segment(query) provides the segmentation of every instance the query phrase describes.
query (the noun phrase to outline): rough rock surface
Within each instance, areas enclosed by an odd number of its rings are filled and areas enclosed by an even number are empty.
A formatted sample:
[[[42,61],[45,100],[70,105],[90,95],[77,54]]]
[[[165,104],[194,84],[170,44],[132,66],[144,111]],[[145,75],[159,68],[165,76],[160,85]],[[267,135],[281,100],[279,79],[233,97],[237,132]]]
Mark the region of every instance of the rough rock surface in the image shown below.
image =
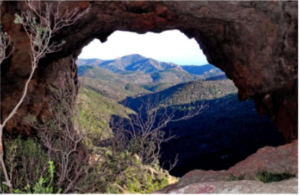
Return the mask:
[[[245,175],[249,177],[249,178],[253,178],[255,173],[262,170],[273,173],[279,173],[286,172],[297,175],[298,173],[298,140],[292,141],[292,143],[277,147],[265,147],[260,149],[254,154],[250,156],[245,160],[238,163],[227,171],[234,175]]]
[[[298,179],[294,178],[293,179],[270,183],[264,183],[256,181],[245,180],[241,181],[229,181],[211,182],[197,183],[186,186],[182,188],[177,189],[166,192],[162,192],[160,193],[181,194],[200,194],[219,193],[224,194],[228,193],[230,194],[253,193],[273,194],[275,193],[298,194]]]
[[[188,173],[180,179],[178,183],[166,187],[157,193],[297,193],[298,187],[298,179],[294,178],[278,182],[274,182],[266,184],[255,180],[255,174],[259,171],[267,171],[270,173],[289,173],[297,176],[298,172],[298,139],[289,144],[278,147],[265,147],[261,149],[256,153],[250,156],[245,160],[237,164],[228,170],[224,171],[209,171],[195,170]],[[232,181],[234,176],[236,177],[241,176],[249,180]]]
[[[67,41],[60,52],[47,56],[40,62],[39,67],[29,87],[29,93],[18,113],[6,126],[7,131],[20,132],[28,134],[32,131],[23,120],[24,116],[30,114],[42,119],[47,113],[47,104],[49,91],[46,86],[54,83],[56,79],[60,77],[59,71],[65,71],[69,72],[75,68],[74,62],[83,47],[95,38],[105,41],[110,34],[117,30],[131,31],[139,33],[154,32],[161,32],[165,30],[178,29],[191,38],[195,38],[206,55],[209,62],[222,69],[230,79],[232,79],[239,90],[238,94],[241,100],[253,98],[260,113],[267,113],[289,141],[297,138],[297,109],[298,33],[298,2],[268,1],[261,2],[253,1],[241,2],[237,1],[227,2],[205,1],[193,2],[165,1],[129,1],[121,2],[92,1],[88,2],[62,2],[60,11],[78,8],[82,10],[91,5],[90,11],[75,24],[60,31],[53,41]],[[1,121],[5,117],[16,103],[20,96],[25,82],[29,75],[30,71],[29,41],[21,25],[14,24],[14,14],[27,10],[25,2],[7,1],[1,3],[1,25],[4,31],[10,35],[15,45],[15,50],[12,56],[1,65]]]

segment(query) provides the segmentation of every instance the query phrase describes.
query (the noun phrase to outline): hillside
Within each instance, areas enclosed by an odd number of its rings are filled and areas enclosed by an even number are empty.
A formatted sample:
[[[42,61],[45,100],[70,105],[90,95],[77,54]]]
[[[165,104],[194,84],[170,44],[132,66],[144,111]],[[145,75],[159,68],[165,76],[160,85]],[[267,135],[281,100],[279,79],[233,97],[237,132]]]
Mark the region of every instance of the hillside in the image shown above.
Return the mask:
[[[112,135],[112,131],[109,125],[110,122],[122,118],[126,121],[131,115],[125,115],[123,110],[127,109],[126,113],[132,113],[137,112],[143,102],[150,100],[152,108],[162,106],[167,107],[167,111],[173,111],[176,119],[184,114],[187,106],[203,104],[207,106],[202,110],[200,114],[189,119],[170,123],[163,130],[168,135],[170,131],[176,138],[161,145],[161,152],[160,165],[168,170],[168,161],[173,161],[177,156],[179,160],[176,166],[171,172],[174,176],[181,176],[191,170],[196,169],[213,169],[217,170],[226,169],[250,155],[262,147],[267,145],[276,146],[284,143],[283,137],[266,116],[260,117],[256,112],[254,104],[252,101],[239,102],[236,94],[237,90],[232,81],[227,79],[207,81],[194,81],[176,85],[155,93],[139,96],[140,92],[140,87],[135,85],[125,87],[117,83],[105,81],[99,79],[81,78],[86,84],[79,96],[80,101],[87,103],[86,109],[80,112],[84,125],[91,127],[92,131],[87,132],[86,137],[90,138],[87,142],[97,146],[103,139],[108,138]],[[127,96],[127,98],[120,102],[128,108],[126,108],[117,102]],[[160,87],[148,85],[143,87],[145,88]],[[248,139],[255,136],[257,139]],[[95,92],[98,88],[99,93]],[[188,146],[189,150],[185,150]]]
[[[225,76],[224,72],[218,68],[213,65],[209,64],[206,65],[198,66],[193,65],[189,66],[188,65],[182,66],[182,69],[186,71],[191,74],[197,75],[201,75],[205,78],[207,79],[207,78],[219,76]]]
[[[215,67],[211,65],[197,66],[181,66],[171,63],[161,62],[155,59],[147,58],[137,54],[133,54],[112,60],[90,59],[79,59],[75,62],[78,64],[78,72],[79,76],[84,77],[93,78],[117,82],[138,84],[141,86],[153,86],[145,89],[155,92],[165,89],[168,86],[191,81],[198,80],[203,80],[214,76],[225,75],[220,70]]]
[[[132,56],[127,58],[121,58],[110,62],[90,60],[91,66],[79,66],[80,82],[87,88],[97,92],[104,97],[98,99],[106,105],[111,104],[118,110],[124,110],[124,107],[119,107],[118,101],[129,109],[138,112],[142,105],[150,101],[150,108],[159,108],[157,117],[154,121],[159,122],[161,114],[166,111],[174,114],[174,120],[186,115],[187,109],[195,108],[202,104],[207,106],[197,115],[187,120],[181,120],[169,123],[163,130],[167,136],[171,132],[176,138],[161,145],[161,154],[160,163],[165,169],[169,169],[167,162],[174,160],[177,156],[179,161],[170,173],[180,177],[192,169],[215,170],[227,169],[255,152],[260,148],[267,145],[276,146],[284,143],[283,137],[266,116],[260,117],[256,112],[253,101],[240,102],[237,97],[237,90],[232,81],[226,78],[225,73],[211,65],[200,66],[186,66],[181,69],[171,68],[164,68],[160,63],[146,61],[142,56]],[[114,110],[115,114],[107,115],[106,122],[118,121],[121,117],[126,120],[134,115],[125,115]],[[143,121],[146,116],[143,109],[140,109]],[[130,64],[136,57],[138,62],[134,65]],[[94,139],[95,144],[100,138]],[[111,132],[108,123],[106,127]],[[254,136],[258,139],[248,139]],[[102,63],[100,67],[96,62]],[[153,64],[148,66],[148,62]],[[92,138],[97,137],[92,134]]]
[[[140,87],[141,87],[152,92],[158,92],[168,88],[174,85],[173,83],[159,83],[157,84],[141,84]]]
[[[204,80],[208,81],[219,80],[223,80],[228,79],[225,74],[221,74],[223,75],[213,76],[210,77]]]
[[[194,75],[188,73],[179,69],[167,69],[169,70],[164,70],[152,73],[151,74],[151,78],[152,78],[154,83],[179,83],[191,81],[196,80],[203,79],[203,77],[202,76]]]
[[[100,79],[93,79],[84,77],[80,77],[79,79],[81,86],[92,90],[97,92],[103,96],[112,99],[116,101],[120,101],[126,98],[127,97],[135,97],[141,94],[146,94],[151,92],[135,84],[131,84],[117,80],[113,81],[108,81]]]
[[[122,78],[110,71],[96,66],[88,65],[83,65],[78,67],[78,75],[81,77],[89,78],[94,79],[101,79],[106,81],[118,83],[121,82],[125,83],[128,82],[128,81]]]
[[[149,94],[139,97],[134,98],[128,97],[126,100],[122,101],[122,104],[126,105],[134,110],[136,110],[141,106],[142,102],[146,102],[150,99],[154,107],[161,105],[176,105],[185,104],[201,100],[208,100],[218,98],[225,96],[229,94],[236,93],[237,91],[232,81],[225,79],[227,80],[205,81],[194,81],[186,83],[176,85],[156,93]]]
[[[254,153],[260,148],[266,146],[278,146],[285,143],[284,137],[278,130],[267,116],[259,116],[255,108],[254,102],[250,100],[242,102],[239,101],[236,94],[230,94],[219,98],[201,101],[197,102],[209,106],[202,110],[199,115],[187,120],[171,123],[165,129],[166,132],[171,132],[176,138],[162,145],[161,150],[162,156],[160,160],[162,166],[164,164],[165,168],[168,169],[168,163],[163,163],[170,160],[174,160],[177,156],[179,160],[175,168],[170,173],[176,176],[181,176],[190,171],[195,169],[208,170],[225,170]]]
[[[76,108],[78,109],[79,117],[79,124],[85,136],[86,141],[90,144],[94,145],[94,146],[98,145],[100,141],[109,137],[113,135],[112,131],[109,125],[110,120],[112,115],[114,115],[127,118],[127,116],[124,111],[126,110],[129,113],[134,113],[131,110],[119,104],[114,100],[104,96],[92,90],[85,87],[82,87],[79,91],[76,104]]]
[[[156,85],[164,83],[164,84],[169,83],[175,84],[185,82],[202,79],[206,78],[200,75],[193,75],[179,69],[169,69],[156,71],[148,73],[141,72],[137,71],[119,71],[113,72],[113,68],[107,69],[105,67],[101,67],[92,65],[82,65],[78,67],[78,74],[80,77],[84,77],[88,78],[97,79],[119,83],[119,82],[123,83],[146,84],[152,84]],[[145,67],[149,67],[146,64]]]
[[[81,66],[90,65],[97,66],[103,62],[105,60],[97,59],[77,59],[76,62],[77,66]]]
[[[182,69],[186,71],[191,74],[195,74],[200,75],[210,72],[222,72],[221,70],[214,66],[210,64],[206,64],[206,65],[199,66],[191,65],[186,65],[182,66]]]

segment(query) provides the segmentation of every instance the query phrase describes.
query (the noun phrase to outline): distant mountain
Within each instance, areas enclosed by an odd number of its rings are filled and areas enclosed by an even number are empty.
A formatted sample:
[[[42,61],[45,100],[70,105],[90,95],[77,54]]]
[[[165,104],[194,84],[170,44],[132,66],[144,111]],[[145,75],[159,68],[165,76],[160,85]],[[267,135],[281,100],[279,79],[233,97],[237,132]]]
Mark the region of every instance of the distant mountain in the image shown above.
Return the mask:
[[[97,66],[104,62],[104,60],[98,59],[77,59],[76,62],[77,66],[81,66],[92,65]]]
[[[127,83],[143,85],[147,84],[154,86],[160,86],[161,90],[163,86],[169,87],[170,85],[174,85],[179,83],[202,79],[205,79],[205,77],[198,75],[193,75],[183,70],[180,66],[169,63],[160,62],[152,59],[146,59],[139,55],[133,55],[127,56],[114,60],[108,61],[94,60],[79,60],[78,75],[81,77],[96,79],[118,83]],[[85,61],[86,61],[87,65],[83,65]],[[100,62],[100,64],[96,63]]]
[[[114,73],[110,71],[103,68],[97,67],[99,66],[87,65],[83,65],[78,67],[78,76],[82,77],[93,78],[91,79],[96,79],[100,78],[107,81],[120,82],[125,82],[125,80],[119,77]]]
[[[228,79],[225,74],[223,74],[221,75],[213,76],[209,77],[206,79],[205,80],[207,81],[220,80]]]
[[[199,75],[192,75],[182,70],[178,69],[168,69],[166,70],[158,71],[150,74],[152,79],[153,79],[153,82],[166,83],[171,83],[175,84],[179,83],[192,81],[196,80],[203,79],[203,77]]]
[[[134,54],[111,60],[107,60],[85,59],[78,59],[77,62],[79,66],[84,64],[87,65],[96,65],[103,68],[110,70],[113,72],[118,73],[122,73],[130,71],[132,72],[136,72],[151,73],[155,72],[169,69],[182,70],[181,66],[171,63],[161,62],[154,59],[148,58],[145,57],[138,54]]]
[[[87,66],[79,66],[78,69],[78,75],[81,77],[96,79],[100,79],[117,83],[151,83],[153,80],[149,74],[140,73],[136,72],[126,72],[120,75],[104,68],[103,68],[96,66],[89,65]]]
[[[216,67],[210,64],[200,66],[192,65],[188,65],[180,66],[176,64],[172,63],[161,62],[157,60],[151,58],[147,58],[141,55],[137,54],[130,55],[111,60],[91,59],[78,59],[76,62],[78,67],[83,66],[97,66],[111,71],[115,73],[126,74],[134,72],[138,72],[148,74],[155,73],[155,72],[171,70],[184,72],[195,75],[200,75],[206,78],[213,76],[225,75],[222,71]]]
[[[138,54],[134,54],[112,60],[90,59],[78,59],[76,62],[78,66],[78,74],[80,77],[84,77],[119,83],[127,83],[140,85],[145,89],[153,92],[157,92],[173,85],[191,81],[208,79],[215,76],[217,80],[219,76],[224,76],[224,74],[221,70],[210,64],[202,66],[180,66],[173,63],[160,62],[160,61],[142,56]]]
[[[182,66],[182,69],[186,71],[191,74],[200,75],[204,76],[206,78],[218,76],[222,75],[226,75],[221,70],[213,65],[209,64],[206,65],[198,66],[193,65],[189,66]]]

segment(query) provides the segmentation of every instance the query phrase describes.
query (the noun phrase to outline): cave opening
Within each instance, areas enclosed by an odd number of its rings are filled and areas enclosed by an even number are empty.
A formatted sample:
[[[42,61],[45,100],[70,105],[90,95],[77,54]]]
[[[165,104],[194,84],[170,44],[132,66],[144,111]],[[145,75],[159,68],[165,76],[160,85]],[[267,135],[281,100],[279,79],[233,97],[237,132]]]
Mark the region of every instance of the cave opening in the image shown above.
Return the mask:
[[[241,166],[245,161],[235,167],[238,173],[252,174],[260,170],[267,171],[271,170],[285,172],[291,167],[291,171],[297,173],[297,159],[298,111],[298,84],[298,60],[297,56],[298,48],[297,40],[298,2],[216,2],[144,1],[121,2],[85,1],[70,2],[66,1],[61,3],[62,8],[56,10],[64,16],[65,10],[88,10],[84,16],[71,26],[60,30],[50,42],[64,43],[59,51],[45,56],[39,63],[38,68],[28,86],[28,92],[24,101],[13,118],[5,127],[6,134],[13,134],[36,139],[42,128],[33,128],[26,122],[27,116],[34,116],[40,123],[53,116],[61,122],[59,115],[52,115],[48,104],[54,104],[49,86],[55,86],[59,90],[70,83],[65,80],[66,75],[75,75],[70,82],[74,87],[71,92],[74,101],[69,101],[67,107],[73,106],[78,90],[77,85],[80,79],[82,87],[85,79],[91,85],[83,96],[79,93],[78,100],[83,100],[83,106],[91,106],[96,113],[88,112],[84,125],[97,129],[111,129],[111,116],[105,118],[107,114],[123,114],[129,112],[121,100],[127,97],[132,97],[131,94],[123,93],[121,89],[143,91],[159,90],[167,85],[159,86],[147,85],[136,87],[132,81],[121,87],[121,76],[117,75],[118,83],[102,82],[92,82],[95,78],[77,77],[77,71],[81,73],[75,62],[82,48],[95,38],[104,42],[117,30],[129,31],[138,33],[157,32],[173,29],[178,29],[190,38],[194,38],[204,52],[209,62],[224,71],[229,79],[233,81],[238,89],[239,100],[252,99],[255,103],[255,109],[252,101],[239,102],[235,94],[219,98],[205,100],[209,107],[193,118],[185,121],[170,123],[164,128],[165,132],[172,130],[177,137],[161,145],[160,166],[169,169],[168,160],[179,159],[171,174],[180,176],[193,169],[212,170],[226,169],[257,150],[264,145],[279,145],[285,142],[281,135],[264,115],[263,122],[256,123],[260,118],[256,112],[267,115],[284,135],[286,141],[294,143],[277,148],[267,147],[255,154],[263,163],[253,163],[250,158],[250,165]],[[14,44],[15,49],[11,56],[1,65],[1,117],[7,116],[22,95],[24,86],[30,75],[31,59],[28,53],[30,42],[21,24],[16,24],[14,15],[21,14],[27,10],[26,2],[6,2],[1,3],[1,29],[9,34]],[[119,193],[128,191],[142,193],[156,191],[152,188],[140,189],[142,182],[135,186],[125,177],[118,177],[131,173],[149,174],[149,169],[137,169],[130,171],[120,175],[114,175],[116,180],[112,180],[112,185],[117,181],[123,182],[112,191],[105,185],[100,192]],[[126,159],[130,159],[135,163],[141,159],[138,155],[128,156],[127,151],[115,156],[108,151],[103,154],[112,158],[113,169]],[[77,156],[83,156],[85,165],[89,164],[91,158],[96,157],[95,153],[86,153],[85,145],[80,143],[81,148],[72,154],[78,166],[84,164]],[[34,174],[37,167],[46,168],[47,160],[35,162],[39,157],[29,150],[31,157],[24,155],[16,155],[26,162],[31,161]],[[99,147],[97,132],[90,131],[91,142],[95,141],[98,151],[111,144],[109,138]],[[68,125],[60,125],[65,131],[55,131],[55,138],[64,139],[69,124],[74,131],[74,122],[68,119]],[[218,94],[227,88],[223,87],[227,81],[222,80],[223,84],[209,86],[208,94]],[[186,176],[200,176],[195,182],[205,182],[211,180],[201,171],[196,171]],[[188,92],[181,93],[182,97],[202,91],[202,85],[195,89],[184,83],[184,88],[189,88]],[[95,77],[102,74],[108,79],[113,78],[109,71],[91,71],[88,76]],[[95,120],[94,113],[110,122],[100,121],[94,126],[89,120]],[[183,178],[175,187],[185,189],[190,183]],[[106,89],[120,94],[104,98]],[[285,155],[278,159],[276,154],[265,153],[266,150],[275,152],[280,151]],[[112,106],[113,98],[125,97]],[[99,192],[86,187],[82,192]],[[106,104],[98,109],[96,100]],[[208,82],[219,82],[219,78],[211,78]],[[124,181],[128,183],[125,190],[118,188],[123,187]],[[22,181],[19,189],[27,189]],[[71,175],[78,178],[73,172],[77,170],[71,168]],[[16,170],[23,174],[22,168],[18,166]],[[43,9],[49,3],[41,2]],[[215,172],[218,178],[224,172]],[[94,178],[101,178],[103,171]],[[60,184],[53,187],[60,191]],[[186,107],[181,107],[178,112],[184,111]],[[155,78],[160,79],[160,75],[156,73]],[[39,148],[42,140],[37,140]],[[98,92],[91,89],[99,87]],[[262,153],[267,155],[260,159]],[[22,178],[14,175],[14,179]],[[149,94],[144,93],[139,98]],[[31,181],[30,186],[36,186]],[[167,189],[172,193],[177,191]],[[59,173],[60,166],[56,165]],[[61,2],[54,2],[55,6]],[[112,109],[116,113],[109,113]],[[232,174],[230,170],[225,174]],[[158,189],[165,185],[158,185]],[[54,131],[48,130],[51,135]],[[7,156],[11,152],[5,152]],[[57,155],[53,154],[53,160]],[[22,146],[20,152],[24,151]],[[76,190],[65,188],[71,191]]]
[[[208,63],[197,42],[192,38],[193,43],[189,45],[184,42],[192,41],[176,29],[158,34],[153,33],[141,35],[135,33],[119,31],[112,34],[104,44],[95,39],[83,48],[76,62],[78,67],[78,74],[82,89],[78,99],[83,103],[93,104],[93,110],[103,112],[97,120],[100,124],[94,124],[94,121],[83,121],[88,125],[110,132],[105,135],[98,136],[92,133],[94,145],[105,148],[109,144],[110,136],[116,133],[114,122],[121,120],[126,121],[134,112],[138,115],[143,103],[151,101],[151,108],[160,105],[176,108],[174,114],[180,116],[186,113],[184,109],[198,105],[206,105],[198,114],[186,120],[170,121],[161,129],[167,137],[171,131],[174,138],[160,144],[159,163],[162,168],[169,170],[172,175],[179,177],[194,169],[209,170],[224,170],[243,160],[264,146],[277,146],[285,143],[284,138],[267,116],[259,116],[251,99],[240,103],[237,97],[237,90],[232,81],[228,79],[223,71]],[[159,114],[155,118],[156,122],[160,120]],[[148,123],[145,113],[142,117]],[[155,121],[152,125],[158,125]]]

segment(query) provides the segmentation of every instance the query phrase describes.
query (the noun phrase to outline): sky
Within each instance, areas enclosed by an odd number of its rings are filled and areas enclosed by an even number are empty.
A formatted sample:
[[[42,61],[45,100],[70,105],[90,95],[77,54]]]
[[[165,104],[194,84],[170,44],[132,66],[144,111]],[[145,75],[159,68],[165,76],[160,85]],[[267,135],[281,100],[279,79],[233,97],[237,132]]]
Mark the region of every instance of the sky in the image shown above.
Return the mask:
[[[206,58],[195,39],[190,39],[178,30],[172,30],[168,31],[165,31],[161,33],[155,33],[149,32],[145,34],[140,34],[129,32],[121,31],[117,31],[108,37],[108,40],[102,44],[99,39],[94,39],[91,43],[84,47],[81,53],[78,58],[87,59],[92,58],[96,58],[106,60],[114,59],[120,57],[127,55],[134,54],[139,54],[145,57],[152,58],[164,62],[172,62],[179,65],[201,65],[208,64]]]

